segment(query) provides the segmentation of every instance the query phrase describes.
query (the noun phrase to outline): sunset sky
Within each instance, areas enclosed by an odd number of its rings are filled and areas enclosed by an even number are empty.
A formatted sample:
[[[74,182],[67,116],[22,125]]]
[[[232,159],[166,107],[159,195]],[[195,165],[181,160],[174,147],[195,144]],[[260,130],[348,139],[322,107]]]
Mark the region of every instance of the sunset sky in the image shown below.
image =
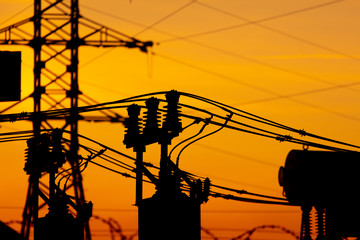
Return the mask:
[[[101,103],[153,92],[176,90],[208,98],[291,127],[359,146],[360,66],[360,2],[355,0],[340,0],[336,1],[316,0],[289,1],[281,0],[199,0],[195,1],[181,0],[81,0],[80,5],[80,14],[127,35],[143,41],[154,41],[152,53],[146,54],[137,49],[80,47],[79,80],[80,91]],[[302,149],[301,145],[283,142],[228,129],[224,129],[190,146],[181,154],[180,169],[211,179],[214,184],[261,194],[282,197],[282,189],[278,183],[278,168],[284,164],[286,156],[291,149]],[[211,198],[208,202],[202,205],[202,226],[220,239],[231,239],[252,228],[263,225],[275,225],[284,227],[299,234],[301,213],[298,207],[243,203],[238,201]],[[94,214],[104,219],[113,218],[120,223],[125,235],[129,236],[137,231],[137,210],[135,206],[135,181],[90,164],[83,174],[86,199],[94,202]],[[25,199],[28,180],[24,170],[25,141],[0,143],[1,156],[0,179],[0,220],[6,222],[20,220]],[[134,152],[123,145],[124,129],[123,124],[111,123],[89,123],[79,122],[79,133],[134,157]],[[32,0],[0,0],[0,29],[33,15]],[[33,53],[30,47],[0,45],[0,50],[22,51],[22,97],[26,96],[33,91]],[[91,224],[95,240],[109,239],[108,226],[93,218]],[[252,239],[293,239],[293,237],[272,229],[255,233]],[[0,133],[23,130],[31,130],[31,123],[18,121],[14,123],[1,123]],[[145,154],[145,161],[159,164],[159,145],[150,145]],[[211,111],[218,111],[211,106],[188,98],[180,97],[180,102]],[[202,126],[195,126],[175,139],[172,145],[197,133]],[[29,99],[8,112],[32,111],[32,100]],[[145,184],[144,197],[150,197],[154,192],[153,187]],[[184,109],[184,113],[197,115],[196,111]],[[216,130],[216,126],[208,126],[206,133]],[[12,103],[0,103],[0,110],[5,108]],[[80,140],[83,145],[96,146],[85,140]],[[202,232],[203,239],[212,239],[210,235]],[[12,227],[18,229],[20,225],[13,222]],[[126,111],[119,109],[119,114],[126,115]],[[190,121],[183,119],[184,125]]]

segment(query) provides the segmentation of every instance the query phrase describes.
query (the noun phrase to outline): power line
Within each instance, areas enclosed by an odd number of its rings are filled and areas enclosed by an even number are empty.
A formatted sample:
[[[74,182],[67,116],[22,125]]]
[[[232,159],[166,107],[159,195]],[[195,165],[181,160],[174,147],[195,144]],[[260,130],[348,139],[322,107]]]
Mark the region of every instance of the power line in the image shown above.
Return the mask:
[[[308,95],[314,94],[331,91],[343,88],[346,88],[354,86],[360,85],[360,81],[356,81],[350,83],[333,86],[305,91],[292,93],[293,94],[289,94],[278,96],[266,98],[254,100],[241,103],[236,103],[233,105],[245,105],[263,102],[265,102],[283,99],[286,98],[290,98]]]
[[[240,197],[229,194],[225,194],[211,191],[210,196],[214,197],[215,198],[221,198],[227,200],[231,200],[244,202],[260,204],[278,205],[291,206],[296,206],[287,202],[279,201],[273,201],[257,199],[248,198]]]
[[[245,60],[252,62],[282,71],[302,77],[333,85],[335,85],[331,82],[292,70],[284,68],[258,60],[238,54],[237,54],[224,50],[201,43],[195,41],[189,40],[190,36],[188,37],[176,37],[176,39],[180,40],[185,40],[189,42],[206,48],[226,54],[242,58]],[[270,17],[255,21],[251,21],[247,19],[244,19],[238,16],[210,6],[210,5],[202,3],[195,1],[200,5],[208,7],[221,12],[243,20],[249,22],[245,25],[254,24],[259,24],[260,22],[267,21],[284,17],[312,10],[334,4],[336,3],[346,1],[344,0],[335,0],[337,1],[332,1],[325,3],[316,5],[282,14]],[[304,39],[302,41],[312,45],[334,53],[335,53],[354,59],[359,60],[358,58],[331,48],[325,46],[317,43],[313,43]],[[161,31],[161,33],[168,35],[174,36],[175,35]],[[105,12],[97,11],[103,14],[114,17],[116,17],[109,14],[103,13]],[[244,24],[236,25],[237,27],[244,26]],[[294,37],[294,39],[301,40],[299,37]],[[158,42],[159,43],[167,42],[166,40]],[[134,24],[139,25],[138,23],[132,22],[130,23]],[[289,38],[290,34],[286,34]],[[100,58],[103,54],[99,56]],[[91,62],[94,60],[89,60]],[[195,2],[194,1],[188,4]],[[121,20],[125,20],[121,18]]]
[[[330,85],[337,86],[337,85],[327,80],[313,76],[291,69],[286,68],[253,58],[243,55],[229,51],[213,46],[209,45],[196,41],[188,39],[183,40],[193,44],[207,49],[227,55],[242,59],[246,61],[254,63],[263,66],[279,71],[293,75],[299,77],[307,79],[312,80]]]
[[[277,167],[279,166],[273,163],[264,161],[253,157],[244,155],[242,154],[236,153],[221,149],[216,147],[203,144],[199,143],[196,143],[196,145],[214,151],[224,154],[228,155],[242,159],[254,162],[271,167],[279,168]]]
[[[288,200],[282,197],[281,198],[279,197],[272,196],[260,194],[249,192],[245,190],[241,190],[227,187],[221,186],[214,184],[210,185],[215,188],[216,188],[220,189],[237,193],[241,195],[241,194],[250,195],[258,197],[271,199],[275,200],[286,201]]]
[[[212,179],[219,180],[227,182],[234,184],[240,185],[257,189],[259,189],[272,192],[274,193],[278,193],[278,191],[273,188],[265,187],[257,184],[240,181],[226,178],[211,174],[206,174],[195,171],[196,174],[199,175],[205,175]]]
[[[270,31],[284,36],[298,41],[315,47],[335,54],[348,58],[353,60],[360,61],[358,57],[352,55],[324,45],[311,41],[278,29],[261,24],[262,22],[267,21],[269,20],[265,20],[270,18],[266,18],[262,20],[257,20],[253,21],[251,20],[231,13],[205,3],[199,2],[197,2],[197,4],[210,9],[241,20],[246,22],[246,24],[239,25],[239,27],[241,27],[254,24],[262,28]],[[203,35],[207,33],[200,33],[195,35],[184,37],[187,38]],[[332,1],[334,2],[325,3],[326,5],[336,3],[340,1]],[[220,29],[210,32],[212,33],[220,31],[223,31]],[[272,20],[271,17],[270,20]],[[321,6],[323,5],[318,5]],[[226,30],[225,28],[224,31]]]
[[[251,202],[256,203],[277,204],[285,204],[278,201],[277,202],[264,200],[252,199],[247,198],[237,197],[230,195],[221,194],[221,193],[212,192],[212,196],[225,198],[226,199],[231,199],[241,201]],[[117,173],[125,177],[136,178],[127,173],[120,172],[114,169],[103,165],[93,161],[90,157],[87,161],[92,163],[107,170]],[[278,200],[284,200],[284,199],[265,195],[261,194],[257,194],[241,190],[241,193],[259,197],[264,198],[270,198]],[[232,189],[212,184],[213,187],[216,187],[224,190],[231,191],[239,192],[239,190]],[[285,203],[286,206],[289,203]],[[95,142],[94,140],[91,141]],[[83,147],[82,144],[81,147]]]
[[[271,201],[258,199],[238,197],[229,194],[225,194],[217,192],[211,191],[211,196],[216,197],[221,197],[221,198],[247,202],[257,203],[264,204],[271,204],[290,205],[286,202],[281,202],[278,200],[286,200],[286,199],[275,197],[254,193],[248,192],[244,190],[239,190],[221,186],[212,184],[213,187],[222,189],[223,190],[237,192],[235,193],[248,194],[256,197],[265,198],[270,198],[278,201]],[[120,172],[110,167],[105,166],[92,160],[97,156],[99,156],[104,153],[100,151],[93,155],[93,150],[87,147],[81,145],[79,146],[90,152],[91,154],[87,159],[86,157],[85,162],[79,162],[79,171],[81,166],[84,166],[80,173],[87,167],[88,162],[92,163],[107,170],[117,173],[125,177],[136,178],[128,173]],[[94,140],[84,136],[78,134],[80,137],[90,141],[99,145],[102,147],[106,146]],[[222,127],[220,129],[224,127],[231,127],[226,124],[215,124]],[[70,174],[66,174],[59,181],[59,185],[63,178],[65,178]],[[209,123],[213,124],[215,123],[212,119]],[[125,168],[126,169],[131,171],[134,168]],[[66,185],[67,179],[64,185],[64,189],[66,189]],[[115,164],[119,167],[125,167],[121,165]],[[227,121],[231,119],[228,116]],[[318,145],[320,144],[313,143],[311,144]],[[182,190],[190,190],[185,188]],[[70,131],[64,131],[68,133]],[[110,162],[114,164],[114,162],[110,161]],[[111,151],[118,152],[113,150]]]
[[[180,151],[178,154],[177,159],[176,165],[177,164],[178,166],[179,162],[179,159],[182,152],[190,145],[202,139],[218,132],[224,128],[227,124],[231,118],[232,115],[229,116],[229,117],[225,119],[225,123],[219,128],[214,131],[202,136],[197,138],[198,139],[193,140],[185,145]],[[200,135],[202,131],[200,131],[199,133]],[[210,119],[209,122],[211,121]],[[206,126],[205,124],[204,127]]]
[[[22,13],[33,6],[33,4],[31,4],[29,5],[23,9],[13,15],[2,22],[1,21],[0,26],[4,24],[14,18]]]
[[[335,143],[358,148],[360,147],[355,145],[335,140],[309,133],[305,131],[292,128],[269,120],[227,105],[215,101],[191,94],[181,93],[182,95],[199,100],[218,107],[227,113],[234,114],[238,116],[249,120],[279,128],[297,133],[301,135],[308,136]],[[213,120],[210,121],[211,124],[216,126],[225,127],[233,130],[245,132],[282,141],[287,141],[295,143],[309,145],[322,148],[342,151],[346,149],[336,148],[313,142],[297,139],[292,137],[250,125],[233,119],[229,119],[230,123],[251,129],[249,130],[232,125],[226,126],[226,125]],[[144,96],[152,96],[167,93],[165,92],[159,92],[155,93],[151,93],[111,102],[98,104],[85,107],[79,107],[79,113],[93,111],[97,111],[105,109],[123,108],[131,102],[138,101],[145,101]],[[8,114],[3,116],[3,121],[15,119],[16,120],[20,119],[27,120],[32,118],[32,114],[23,113],[19,114]],[[69,113],[69,109],[62,109],[60,110],[53,110],[42,112],[43,115],[47,117],[51,116],[64,117]],[[200,112],[205,112],[220,119],[224,120],[228,119],[228,116],[223,116],[209,112],[199,108],[182,104],[184,106],[194,110],[194,109]],[[198,121],[206,121],[208,120],[194,116],[181,114],[183,117]],[[105,107],[108,105],[118,104],[121,103],[126,103],[125,106],[113,106]],[[118,154],[128,157],[128,156],[118,152]],[[94,140],[81,136],[90,141]],[[95,141],[94,143],[101,145],[101,144]],[[116,151],[113,148],[112,151]],[[7,137],[5,137],[6,141]]]
[[[235,115],[257,122],[265,124],[271,126],[286,130],[300,134],[302,136],[308,136],[319,139],[331,142],[340,144],[357,148],[360,148],[360,146],[358,146],[351,144],[332,139],[320,136],[312,133],[308,133],[304,130],[300,130],[284,125],[270,120],[245,111],[219,102],[202,97],[195,95],[186,93],[182,93],[183,95],[200,100],[213,105],[224,110],[227,109],[227,112],[230,112]],[[240,123],[238,124],[245,126],[247,126]],[[199,108],[198,111],[202,111]]]
[[[291,98],[293,96],[282,95],[264,88],[259,87],[248,83],[242,82],[235,78],[218,73],[206,68],[200,67],[196,65],[171,57],[158,53],[152,53],[155,55],[173,62],[189,67],[208,74],[213,76],[233,82],[259,91],[275,96],[275,98],[270,98],[272,100],[281,99],[286,99],[302,105],[323,111],[346,119],[356,121],[360,121],[360,119],[349,115],[344,114],[325,108],[319,106],[314,104],[307,103],[303,101]],[[341,88],[345,85],[336,85],[331,88],[332,91],[335,88]],[[261,102],[270,101],[270,100],[264,100]],[[300,95],[307,95],[304,93]]]
[[[344,0],[334,0],[336,1],[332,1],[321,4],[316,5],[300,9],[273,16],[268,17],[257,20],[252,21],[248,19],[239,16],[220,9],[212,6],[208,4],[197,1],[197,4],[207,8],[244,21],[246,22],[244,23],[226,27],[224,28],[217,29],[199,33],[175,38],[161,41],[158,43],[170,42],[172,41],[183,40],[200,36],[216,33],[229,30],[247,26],[252,25],[259,25],[263,22],[274,20],[309,11],[321,8],[341,2],[346,1]]]
[[[299,100],[294,100],[293,97],[302,95],[313,94],[326,91],[342,88],[347,88],[360,84],[360,82],[356,82],[348,84],[336,85],[326,80],[321,79],[298,72],[280,67],[257,60],[236,54],[235,56],[240,57],[253,62],[272,68],[302,77],[322,82],[333,85],[332,87],[316,90],[284,95],[278,94],[274,92],[248,83],[242,82],[232,78],[226,77],[221,74],[215,74],[220,77],[246,86],[275,96],[275,97],[251,101],[252,102],[241,104],[243,105],[252,103],[270,101],[280,99],[293,99],[294,102],[299,103],[308,107],[315,108],[332,114],[341,117],[351,120],[356,121],[360,121],[358,118],[327,109],[314,104],[310,104]],[[340,2],[345,0],[336,0],[338,1],[333,1],[294,11],[288,13],[282,14],[275,16],[266,18],[262,20],[256,21],[251,21],[250,24],[257,24],[262,21],[274,19],[298,13],[311,10],[318,8],[327,6],[336,3]],[[351,57],[350,55],[342,53],[341,52],[319,44],[313,44],[317,46],[321,47],[325,50],[331,51],[349,57]],[[234,54],[227,51],[212,47],[210,49],[222,52],[228,54],[234,55]],[[108,50],[108,51],[89,61],[85,65],[99,58],[112,50]],[[223,11],[219,9],[214,8],[214,10],[220,11],[227,14],[240,18],[240,17]],[[209,5],[197,2],[198,4],[212,8]],[[208,45],[200,44],[200,45],[208,48]],[[204,69],[198,68],[197,69],[201,69],[204,73]],[[214,76],[214,72],[210,73]],[[103,14],[107,13],[101,12]],[[190,41],[193,43],[195,41]],[[357,59],[358,58],[352,57],[353,58]],[[109,16],[116,17],[111,15]]]
[[[351,84],[335,85],[325,80],[316,78],[294,71],[276,67],[276,66],[265,64],[265,66],[274,67],[279,70],[294,74],[299,76],[323,82],[334,85],[333,87],[310,91],[305,91],[303,92],[285,95],[281,95],[273,92],[266,89],[261,88],[251,84],[240,82],[236,79],[224,76],[225,75],[212,73],[211,71],[211,75],[215,75],[224,79],[238,83],[246,86],[275,96],[275,97],[257,100],[251,101],[252,102],[243,103],[242,105],[246,104],[269,101],[280,99],[290,99],[295,96],[305,95],[310,94],[342,88],[349,88],[347,87],[358,85],[358,82],[350,83]],[[279,15],[266,18],[262,20],[254,21],[249,22],[252,24],[258,24],[262,21],[269,20],[290,15],[326,6],[343,1],[345,0],[339,0],[337,1],[332,1],[325,3],[306,8]],[[360,119],[344,114],[311,104],[298,100],[291,100],[293,101],[309,107],[318,109],[332,114],[337,116],[356,121],[360,121]],[[197,2],[204,6],[205,6],[232,16],[235,17],[240,18],[239,16],[229,13],[206,4]],[[320,46],[324,49],[348,56],[349,57],[350,55],[342,53],[341,52],[319,44],[314,45]],[[92,10],[121,20],[126,22],[126,19],[120,18],[113,15],[108,14],[104,12],[90,8]],[[249,60],[257,62],[255,63],[263,64],[264,62],[253,59],[246,58]],[[88,63],[93,61],[109,52],[109,51],[89,61]],[[209,71],[204,71],[204,68],[197,67],[198,70],[205,72],[210,73]],[[181,62],[184,66],[184,62],[178,60],[179,61],[175,61],[179,63]],[[133,24],[140,25],[134,22],[128,21]],[[221,50],[216,48],[212,50]],[[231,52],[224,51],[228,54]],[[174,57],[170,60],[174,61]],[[168,61],[171,58],[167,57]],[[204,45],[208,48],[210,46]],[[241,55],[236,54],[237,57]],[[161,31],[161,32],[166,34],[165,32]],[[189,66],[189,64],[185,64],[185,65]]]
[[[121,17],[117,15],[111,14],[107,12],[102,11],[96,8],[93,8],[83,4],[79,4],[81,5],[81,8],[87,9],[101,14],[106,16],[111,17],[115,19],[117,19],[130,24],[145,28],[148,26],[144,24],[143,24]]]
[[[196,2],[196,0],[193,0],[188,3],[184,5],[167,15],[150,25],[141,24],[118,16],[117,15],[113,15],[87,6],[81,5],[85,8],[99,13],[110,17],[118,19],[137,26],[139,26],[145,28],[132,36],[135,37],[148,30],[153,28],[155,26],[173,16],[184,9]],[[98,59],[107,54],[115,49],[115,47],[113,47],[108,50],[89,60],[89,61],[84,64],[80,65],[80,67],[83,67],[93,62]]]
[[[164,21],[178,13],[191,5],[197,1],[198,0],[192,0],[169,14],[160,19],[152,24],[148,26],[144,29],[133,35],[133,37],[135,37],[153,27]]]

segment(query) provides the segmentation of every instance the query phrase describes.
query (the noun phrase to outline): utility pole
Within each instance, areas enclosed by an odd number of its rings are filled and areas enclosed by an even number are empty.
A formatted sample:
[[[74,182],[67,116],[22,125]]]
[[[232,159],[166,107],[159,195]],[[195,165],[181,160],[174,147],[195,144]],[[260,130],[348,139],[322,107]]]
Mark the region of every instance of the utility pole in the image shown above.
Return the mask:
[[[67,160],[72,168],[70,188],[74,191],[77,208],[81,209],[84,207],[85,199],[79,164],[78,152],[79,148],[78,137],[78,120],[121,122],[124,118],[113,112],[103,112],[104,117],[90,117],[80,116],[78,112],[78,105],[80,100],[87,104],[92,104],[96,102],[80,91],[78,79],[79,53],[79,46],[108,47],[118,47],[137,48],[144,52],[154,44],[150,42],[143,42],[112,29],[80,15],[78,0],[34,0],[34,15],[28,18],[4,28],[0,29],[0,45],[17,45],[30,46],[34,52],[34,91],[28,96],[4,109],[0,113],[8,110],[29,98],[33,98],[34,114],[32,120],[34,137],[39,136],[42,129],[54,129],[53,122],[42,115],[40,111],[55,109],[70,108],[70,114],[64,119],[57,119],[60,124],[59,128],[71,131]],[[41,199],[44,194],[39,187],[39,176],[30,175],[26,203],[24,208],[21,234],[25,239],[29,239],[32,224],[37,221],[39,209],[47,205],[46,201],[40,204]],[[84,229],[86,240],[91,240],[89,224],[86,223]]]

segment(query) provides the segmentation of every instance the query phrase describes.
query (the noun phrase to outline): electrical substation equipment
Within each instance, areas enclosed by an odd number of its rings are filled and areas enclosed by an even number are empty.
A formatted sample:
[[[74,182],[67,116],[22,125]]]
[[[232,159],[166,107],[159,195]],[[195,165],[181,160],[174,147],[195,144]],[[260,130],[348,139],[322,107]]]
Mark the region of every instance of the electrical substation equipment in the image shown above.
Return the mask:
[[[182,132],[182,125],[180,117],[180,111],[179,100],[180,94],[173,90],[166,93],[166,104],[161,128],[160,123],[162,118],[159,109],[159,100],[153,97],[146,100],[145,105],[147,110],[144,114],[144,124],[140,117],[141,111],[141,107],[135,104],[129,106],[128,109],[129,118],[125,120],[126,131],[124,139],[124,143],[127,148],[133,148],[137,155],[136,160],[136,204],[138,208],[139,234],[139,240],[151,240],[155,239],[162,240],[169,239],[169,233],[171,233],[171,238],[175,240],[200,240],[201,236],[200,213],[200,207],[202,203],[207,201],[210,191],[210,181],[208,178],[203,181],[190,179],[188,175],[177,167],[170,159],[168,155],[168,147],[171,143],[171,140]],[[146,146],[155,143],[159,143],[161,149],[160,164],[159,176],[154,176],[147,169],[143,162],[143,155]],[[142,194],[142,179],[143,175],[147,176],[151,182],[155,185],[156,191],[152,197],[143,199]],[[191,194],[187,195],[182,190],[183,185],[188,185]]]
[[[44,133],[38,136],[35,136],[27,140],[26,161],[24,171],[31,176],[33,185],[32,188],[36,195],[41,197],[45,201],[49,207],[49,211],[47,215],[43,217],[37,217],[34,222],[34,240],[46,240],[48,239],[59,240],[67,239],[72,240],[80,240],[84,239],[84,224],[88,221],[92,214],[92,203],[84,203],[82,210],[70,199],[68,195],[55,184],[55,175],[60,167],[66,162],[66,156],[62,142],[62,130],[58,129],[54,129],[51,133]],[[40,189],[39,184],[40,176],[45,173],[48,173],[49,179],[49,186],[48,193]],[[75,218],[69,211],[68,205],[71,205],[78,214]],[[34,197],[34,210],[38,205],[38,199]]]
[[[360,177],[359,173],[360,167],[360,153],[348,151],[339,152],[323,151],[291,150],[287,156],[284,167],[280,167],[279,174],[279,183],[283,188],[284,194],[290,203],[301,206],[303,213],[301,232],[301,239],[307,240],[311,239],[311,218],[310,213],[313,206],[317,214],[316,219],[318,240],[324,239],[331,240],[339,240],[345,237],[360,237],[360,212],[359,197]]]

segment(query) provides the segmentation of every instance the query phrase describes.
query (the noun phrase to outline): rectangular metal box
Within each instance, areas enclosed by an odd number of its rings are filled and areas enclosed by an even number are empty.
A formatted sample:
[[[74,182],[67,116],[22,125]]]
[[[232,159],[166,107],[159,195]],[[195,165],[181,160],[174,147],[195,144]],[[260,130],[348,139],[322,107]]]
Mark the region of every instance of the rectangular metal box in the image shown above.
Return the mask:
[[[152,198],[148,199],[143,199],[138,206],[139,210],[139,240],[201,240],[201,235],[200,202],[192,199],[170,200],[163,200]]]
[[[1,83],[0,90],[0,101],[19,101],[21,98],[21,52],[17,51],[12,52],[8,51],[0,51],[0,85]]]

